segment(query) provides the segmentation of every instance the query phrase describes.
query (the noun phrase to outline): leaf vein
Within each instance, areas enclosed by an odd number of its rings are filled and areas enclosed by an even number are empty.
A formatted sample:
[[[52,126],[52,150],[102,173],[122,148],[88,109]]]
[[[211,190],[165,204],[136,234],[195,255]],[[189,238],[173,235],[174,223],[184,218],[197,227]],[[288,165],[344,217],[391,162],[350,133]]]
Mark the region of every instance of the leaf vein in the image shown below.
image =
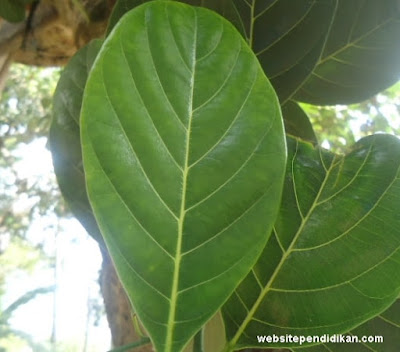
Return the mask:
[[[239,117],[250,96],[252,92],[257,78],[257,74],[256,73],[251,87],[245,99],[228,127],[218,140],[217,140],[215,144],[209,148],[206,152],[190,165],[189,168],[191,168],[201,161],[202,160],[214,150],[221,142],[224,138],[230,131]],[[226,83],[225,81],[224,84]]]
[[[107,90],[107,86],[105,84],[103,79],[103,86],[106,94],[105,95],[115,116],[118,123],[129,146],[137,161],[139,166],[142,171],[143,175],[145,178],[150,187],[158,198],[164,206],[169,212],[177,221],[177,217],[169,206],[167,205],[150,180],[136,152],[130,139],[129,138],[120,118],[115,109]]]
[[[292,25],[286,32],[281,35],[274,41],[269,44],[264,48],[256,53],[256,57],[264,53],[270,49],[272,47],[283,40],[292,30],[298,26],[303,22],[304,22],[308,15],[312,10],[316,3],[315,0],[313,0],[312,3],[308,9],[304,14],[303,16],[299,18],[299,20]]]
[[[172,154],[164,140],[161,136],[151,115],[136,84],[135,78],[134,78],[132,70],[130,68],[123,46],[122,39],[120,42],[121,46],[121,50],[123,54],[124,60],[130,73],[130,74],[134,88],[139,97],[142,104],[142,105],[146,111],[146,114],[150,121],[158,137],[168,154],[171,158],[174,163],[178,168],[178,169],[182,171],[182,167],[180,166],[178,162]]]
[[[271,123],[267,130],[253,150],[249,155],[249,156],[241,166],[223,183],[213,191],[201,200],[187,208],[187,212],[192,210],[211,197],[235,178],[239,173],[247,164],[251,159],[260,145],[262,143],[266,136],[270,131],[272,127],[273,123]]]
[[[244,210],[242,214],[236,218],[235,219],[235,220],[228,225],[217,233],[213,235],[208,239],[200,244],[183,253],[182,252],[182,256],[186,255],[198,249],[211,242],[217,238],[237,222],[244,216],[268,194],[267,190],[266,192],[260,195],[249,207]]]

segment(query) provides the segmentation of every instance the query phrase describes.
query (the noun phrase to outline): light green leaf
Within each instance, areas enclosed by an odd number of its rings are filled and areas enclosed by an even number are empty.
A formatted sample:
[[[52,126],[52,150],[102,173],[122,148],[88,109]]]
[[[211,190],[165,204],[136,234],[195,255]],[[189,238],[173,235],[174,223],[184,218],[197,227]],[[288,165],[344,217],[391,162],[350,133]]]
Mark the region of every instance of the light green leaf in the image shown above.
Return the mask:
[[[298,100],[318,105],[350,104],[360,102],[389,87],[400,78],[400,47],[399,43],[400,31],[400,6],[398,0],[387,0],[383,1],[369,0],[339,0],[339,7],[323,54],[320,63],[295,97]]]
[[[102,40],[96,40],[78,51],[70,61],[62,73],[55,92],[53,100],[53,118],[50,130],[49,138],[49,142],[52,155],[54,168],[59,186],[63,196],[70,207],[73,213],[89,233],[100,245],[104,245],[101,234],[99,230],[92,212],[87,195],[82,160],[82,152],[80,138],[80,123],[79,121],[84,89],[86,81],[94,60],[102,44]]]
[[[141,321],[149,333],[155,348],[160,352],[180,351],[207,320],[213,316],[253,265],[266,243],[279,206],[285,166],[285,143],[279,105],[275,94],[250,48],[231,24],[211,11],[169,1],[155,1],[139,6],[123,17],[105,42],[90,74],[85,91],[82,113],[82,141],[85,171],[89,197],[102,232],[121,279]]]
[[[288,164],[282,204],[273,233],[253,270],[238,288],[224,307],[223,312],[231,345],[260,347],[256,335],[319,335],[346,332],[383,311],[398,297],[400,289],[400,191],[399,177],[400,155],[400,142],[395,136],[377,135],[362,139],[355,145],[350,153],[345,156],[336,155],[292,138],[288,139]]]
[[[283,116],[286,134],[293,136],[312,143],[318,146],[318,141],[314,131],[310,120],[307,115],[304,111],[295,101],[289,101],[282,106],[282,114]]]

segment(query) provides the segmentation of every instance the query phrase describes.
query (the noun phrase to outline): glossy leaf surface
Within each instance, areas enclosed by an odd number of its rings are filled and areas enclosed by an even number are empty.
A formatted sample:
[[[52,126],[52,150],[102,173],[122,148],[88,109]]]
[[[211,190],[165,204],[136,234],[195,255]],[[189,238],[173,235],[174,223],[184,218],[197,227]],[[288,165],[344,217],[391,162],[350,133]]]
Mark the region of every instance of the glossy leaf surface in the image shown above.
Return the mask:
[[[299,88],[308,77],[319,61],[336,9],[337,0],[269,0],[265,1],[247,0],[180,0],[192,5],[205,7],[217,12],[234,24],[252,48],[276,91],[282,104],[288,100]],[[111,17],[109,28],[111,28],[126,11],[147,0],[119,0]]]
[[[53,100],[53,118],[49,136],[49,141],[53,159],[54,168],[59,186],[62,193],[73,213],[82,224],[88,232],[99,244],[103,245],[103,241],[91,209],[87,195],[82,160],[82,151],[80,139],[80,114],[84,89],[90,69],[97,54],[102,44],[101,40],[95,40],[77,52],[67,65],[62,73],[55,92]]]
[[[285,130],[286,134],[293,136],[312,143],[318,146],[318,141],[314,131],[310,120],[304,110],[297,103],[292,101],[289,101],[282,106],[282,113],[284,121]]]
[[[388,310],[376,317],[368,321],[346,334],[346,335],[353,339],[355,335],[360,340],[360,343],[345,344],[331,343],[327,343],[302,349],[297,349],[294,351],[305,352],[385,352],[397,352],[399,348],[400,338],[400,300],[398,299]],[[361,341],[362,337],[383,337],[383,343],[370,343]]]
[[[124,16],[111,33],[102,48],[91,72],[85,91],[82,113],[82,141],[85,171],[90,201],[118,272],[139,317],[149,333],[157,351],[180,351],[201,326],[217,311],[255,262],[267,240],[278,210],[286,160],[282,121],[277,98],[250,48],[231,24],[211,11],[174,2],[155,1],[139,6]]]
[[[295,99],[318,105],[348,104],[362,101],[395,83],[400,78],[400,47],[399,43],[400,31],[400,6],[397,0],[378,1],[374,0],[340,0],[338,10],[321,61],[308,80],[298,93]]]
[[[239,347],[248,346],[261,347],[256,338],[258,334],[273,335],[319,335],[346,332],[383,311],[398,297],[400,286],[400,219],[398,211],[400,204],[399,170],[400,162],[400,141],[395,137],[387,135],[378,135],[361,139],[347,156],[339,156],[288,137],[288,164],[282,204],[273,233],[257,263],[223,308],[228,337],[232,344],[238,343]]]

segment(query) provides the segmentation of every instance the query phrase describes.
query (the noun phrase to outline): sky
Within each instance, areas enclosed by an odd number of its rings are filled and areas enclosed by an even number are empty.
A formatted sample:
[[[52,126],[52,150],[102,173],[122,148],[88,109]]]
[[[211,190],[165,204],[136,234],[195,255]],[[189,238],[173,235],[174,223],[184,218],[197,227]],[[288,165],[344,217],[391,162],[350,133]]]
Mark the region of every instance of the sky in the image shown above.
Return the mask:
[[[41,287],[47,287],[56,284],[56,340],[69,345],[67,352],[83,351],[84,337],[87,314],[87,304],[88,296],[100,300],[98,280],[101,263],[101,254],[95,241],[90,238],[77,220],[73,218],[59,220],[56,215],[42,217],[37,217],[32,223],[27,234],[29,241],[33,243],[45,243],[44,249],[48,255],[53,255],[57,252],[57,280],[55,284],[54,270],[45,265],[39,266],[30,276],[22,272],[7,278],[6,292],[1,306],[5,307],[10,304],[18,297],[31,290]],[[52,332],[54,295],[53,293],[38,296],[34,299],[18,309],[11,320],[12,326],[32,335],[37,342],[49,340]],[[50,153],[46,148],[46,138],[38,138],[28,145],[22,145],[17,152],[20,159],[15,168],[20,178],[28,178],[28,187],[35,182],[48,182],[48,178],[55,179]],[[109,348],[111,339],[109,330],[104,314],[97,328],[92,326],[89,331],[88,343],[91,347],[88,352],[103,352]],[[13,204],[13,212],[21,212],[28,211],[32,204],[23,196]],[[30,348],[22,348],[19,352],[31,352]]]

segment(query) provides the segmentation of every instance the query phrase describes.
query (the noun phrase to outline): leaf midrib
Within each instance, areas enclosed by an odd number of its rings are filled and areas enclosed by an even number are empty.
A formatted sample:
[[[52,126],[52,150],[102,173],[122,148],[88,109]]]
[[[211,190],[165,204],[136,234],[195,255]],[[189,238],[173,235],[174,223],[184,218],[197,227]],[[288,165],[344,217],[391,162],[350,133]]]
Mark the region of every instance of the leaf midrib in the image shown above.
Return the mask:
[[[190,166],[189,163],[189,155],[191,128],[193,117],[193,105],[194,83],[196,60],[197,36],[197,12],[194,10],[194,37],[192,49],[192,64],[191,71],[190,92],[188,106],[188,123],[186,132],[185,151],[185,158],[182,177],[182,193],[180,211],[178,222],[178,234],[174,266],[173,282],[172,282],[170,306],[168,318],[165,351],[168,352],[172,352],[173,339],[176,317],[176,313],[177,299],[179,291],[179,279],[180,267],[182,256],[182,251],[183,229],[186,210],[186,201],[187,179]]]

